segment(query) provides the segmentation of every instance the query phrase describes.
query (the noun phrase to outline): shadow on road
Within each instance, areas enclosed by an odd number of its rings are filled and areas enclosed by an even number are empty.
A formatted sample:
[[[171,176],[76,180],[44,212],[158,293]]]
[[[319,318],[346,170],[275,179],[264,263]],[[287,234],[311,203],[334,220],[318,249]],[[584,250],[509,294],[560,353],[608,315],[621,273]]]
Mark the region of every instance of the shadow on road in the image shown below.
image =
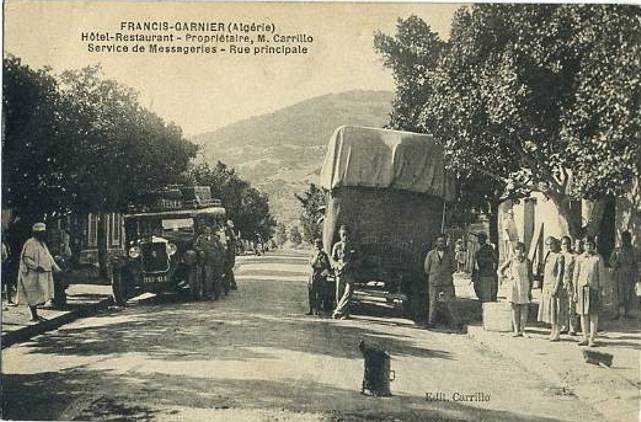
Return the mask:
[[[357,344],[363,339],[378,343],[388,350],[393,358],[412,357],[449,360],[458,359],[447,351],[429,348],[415,336],[418,332],[399,323],[398,330],[390,330],[388,321],[371,319],[339,321],[302,316],[306,309],[306,283],[273,279],[255,280],[238,276],[239,290],[231,292],[230,297],[218,302],[188,302],[176,295],[157,296],[130,305],[122,311],[103,314],[37,338],[21,347],[34,358],[50,357],[52,362],[82,365],[57,371],[2,375],[3,390],[3,418],[8,419],[143,420],[166,420],[182,407],[199,408],[220,412],[235,408],[264,409],[317,413],[329,421],[400,421],[478,420],[542,421],[547,419],[510,412],[493,410],[457,402],[429,402],[416,395],[404,395],[383,399],[370,398],[359,394],[360,378],[345,386],[317,381],[327,369],[322,363],[362,360]],[[286,357],[307,358],[320,364],[308,378],[274,372],[296,366],[299,362],[282,362]],[[101,369],[81,366],[88,361]],[[250,368],[250,372],[238,373],[237,368]],[[109,369],[99,366],[103,360]]]
[[[375,398],[361,395],[356,387],[348,389],[316,382],[295,380],[287,381],[217,379],[215,383],[205,378],[157,374],[130,373],[118,375],[108,371],[77,368],[58,372],[48,372],[32,375],[9,375],[4,380],[6,393],[3,397],[3,419],[22,419],[39,420],[57,418],[68,420],[137,420],[141,421],[162,420],[179,412],[176,408],[197,408],[220,412],[235,408],[300,412],[324,415],[323,420],[340,422],[351,421],[487,421],[506,420],[518,422],[551,421],[557,420],[475,407],[456,402],[427,402],[423,397],[404,395],[385,398]],[[100,390],[88,395],[85,386],[100,379]],[[151,403],[145,406],[138,402]]]

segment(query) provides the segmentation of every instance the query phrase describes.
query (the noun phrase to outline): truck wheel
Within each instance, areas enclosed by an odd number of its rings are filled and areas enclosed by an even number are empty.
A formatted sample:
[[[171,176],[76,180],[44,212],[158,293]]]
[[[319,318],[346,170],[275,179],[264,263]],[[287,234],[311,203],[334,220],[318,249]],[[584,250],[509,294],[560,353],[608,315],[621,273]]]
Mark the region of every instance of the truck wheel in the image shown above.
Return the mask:
[[[127,286],[125,277],[123,277],[120,271],[113,271],[112,273],[111,280],[113,295],[116,304],[120,306],[124,306],[129,298],[129,287]]]

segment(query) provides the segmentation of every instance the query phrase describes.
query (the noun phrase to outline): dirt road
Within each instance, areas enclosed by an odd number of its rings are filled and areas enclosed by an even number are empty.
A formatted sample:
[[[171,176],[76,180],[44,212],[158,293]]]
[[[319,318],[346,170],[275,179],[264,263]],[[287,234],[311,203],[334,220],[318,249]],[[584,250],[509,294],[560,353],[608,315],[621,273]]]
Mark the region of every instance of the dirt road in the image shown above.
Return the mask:
[[[133,303],[121,310],[78,321],[28,342],[2,351],[3,418],[18,419],[98,420],[317,421],[503,420],[510,421],[570,420],[587,422],[601,418],[570,393],[548,384],[515,363],[485,350],[465,335],[420,330],[407,320],[358,316],[346,321],[304,316],[306,309],[306,257],[292,251],[247,259],[237,271],[239,289],[221,302],[183,302],[171,297],[150,298]],[[397,379],[392,383],[393,398],[375,398],[359,394],[364,362],[356,345],[364,337],[388,348]],[[484,401],[457,401],[456,399],[476,397]],[[434,400],[426,400],[427,392]]]

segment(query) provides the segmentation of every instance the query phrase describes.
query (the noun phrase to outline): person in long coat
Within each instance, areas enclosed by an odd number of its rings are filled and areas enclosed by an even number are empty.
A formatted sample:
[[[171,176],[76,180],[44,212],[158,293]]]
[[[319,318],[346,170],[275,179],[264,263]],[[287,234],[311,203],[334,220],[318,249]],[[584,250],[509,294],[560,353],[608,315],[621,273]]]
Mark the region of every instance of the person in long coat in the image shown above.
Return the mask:
[[[543,287],[539,304],[538,321],[545,322],[551,325],[550,341],[560,341],[560,328],[561,324],[566,318],[562,312],[565,308],[562,303],[567,300],[563,285],[564,258],[560,251],[559,240],[553,237],[547,237],[546,244],[548,251],[544,262],[543,283]]]
[[[561,240],[561,252],[564,258],[563,287],[565,294],[564,298],[565,302],[561,304],[564,308],[561,313],[567,316],[567,319],[561,321],[561,330],[567,330],[568,334],[574,336],[576,333],[578,325],[575,302],[576,301],[575,290],[573,284],[573,279],[575,263],[577,255],[573,250],[572,245],[572,239],[568,236],[564,236]]]
[[[609,262],[614,271],[614,279],[616,283],[617,291],[617,298],[615,319],[620,318],[620,307],[623,306],[625,318],[630,318],[630,310],[635,296],[634,287],[636,282],[640,281],[641,261],[641,256],[632,243],[631,233],[628,231],[624,231],[621,236],[622,244],[614,250],[610,258]]]
[[[593,347],[596,345],[595,340],[598,329],[598,324],[599,314],[601,307],[601,290],[606,280],[605,263],[603,258],[596,252],[596,244],[593,238],[587,237],[584,242],[585,248],[585,252],[577,258],[575,265],[575,269],[573,278],[577,300],[576,308],[581,317],[581,322],[583,335],[583,339],[579,343],[580,346],[587,346]]]
[[[439,302],[443,303],[446,311],[452,324],[456,327],[460,327],[460,321],[453,305],[455,297],[455,291],[453,281],[453,274],[456,270],[456,263],[454,255],[447,249],[445,236],[440,234],[436,240],[436,247],[429,251],[424,262],[424,270],[427,277],[429,304],[427,327],[434,327],[437,307]]]
[[[494,249],[491,245],[487,244],[487,237],[485,233],[478,233],[478,241],[480,246],[479,250],[475,253],[474,264],[472,271],[472,280],[475,292],[480,301],[483,303],[497,300],[498,284],[497,272],[498,266],[498,258]]]
[[[18,304],[27,304],[31,313],[31,321],[35,322],[44,320],[45,319],[37,314],[37,306],[45,303],[54,298],[54,286],[53,273],[61,271],[48,249],[45,242],[46,236],[46,225],[40,222],[33,225],[32,232],[32,237],[26,241],[21,252],[17,284],[17,300]]]

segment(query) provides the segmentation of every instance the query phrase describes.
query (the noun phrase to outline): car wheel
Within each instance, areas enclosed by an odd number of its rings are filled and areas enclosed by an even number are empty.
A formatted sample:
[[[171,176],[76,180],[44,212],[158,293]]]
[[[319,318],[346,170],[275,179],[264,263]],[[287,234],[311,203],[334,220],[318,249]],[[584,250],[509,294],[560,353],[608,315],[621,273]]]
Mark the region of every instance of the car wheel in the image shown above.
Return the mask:
[[[114,271],[112,274],[111,281],[114,300],[116,304],[120,306],[124,306],[129,298],[129,289],[126,283],[126,279],[123,276],[120,271]]]

